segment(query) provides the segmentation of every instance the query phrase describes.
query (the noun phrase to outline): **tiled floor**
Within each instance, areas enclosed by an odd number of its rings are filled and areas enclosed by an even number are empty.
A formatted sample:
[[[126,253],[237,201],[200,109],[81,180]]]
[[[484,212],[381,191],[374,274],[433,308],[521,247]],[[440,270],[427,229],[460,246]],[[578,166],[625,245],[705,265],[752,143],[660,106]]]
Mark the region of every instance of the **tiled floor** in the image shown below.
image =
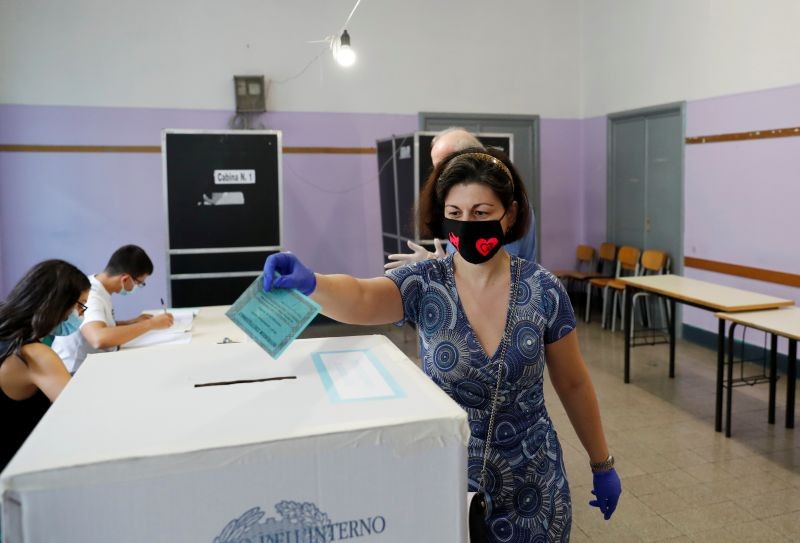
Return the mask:
[[[586,455],[553,389],[546,384],[546,401],[562,442],[573,499],[573,521],[572,542],[734,542],[800,542],[800,431],[784,429],[785,375],[778,383],[777,424],[767,425],[767,385],[734,389],[733,438],[714,432],[714,393],[716,353],[689,343],[679,342],[676,357],[676,379],[667,378],[667,346],[639,347],[632,351],[632,382],[626,386],[622,381],[623,335],[603,330],[597,324],[579,325],[579,334],[582,350],[597,390],[606,434],[623,483],[623,496],[612,520],[605,522],[597,510],[589,507],[591,478]],[[417,339],[410,328],[325,325],[309,327],[303,337],[381,333],[388,336],[411,358],[417,360]]]

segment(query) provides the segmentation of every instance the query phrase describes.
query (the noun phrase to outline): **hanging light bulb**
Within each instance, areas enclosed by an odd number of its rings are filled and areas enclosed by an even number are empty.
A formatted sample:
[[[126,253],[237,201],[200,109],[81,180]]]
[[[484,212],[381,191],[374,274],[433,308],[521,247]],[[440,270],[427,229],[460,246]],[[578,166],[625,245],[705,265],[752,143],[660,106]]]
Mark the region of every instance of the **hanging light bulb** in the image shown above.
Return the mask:
[[[352,66],[356,60],[356,55],[350,45],[350,36],[346,30],[344,30],[339,40],[338,46],[335,51],[334,57],[341,66],[346,67]]]

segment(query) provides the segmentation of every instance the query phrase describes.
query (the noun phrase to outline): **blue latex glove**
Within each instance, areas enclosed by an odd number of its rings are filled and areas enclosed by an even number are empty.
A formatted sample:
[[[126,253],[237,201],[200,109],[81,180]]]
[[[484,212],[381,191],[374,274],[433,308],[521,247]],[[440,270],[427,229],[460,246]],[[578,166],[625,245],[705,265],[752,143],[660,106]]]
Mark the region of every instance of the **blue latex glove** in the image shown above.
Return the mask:
[[[622,489],[620,479],[614,468],[605,472],[593,473],[593,484],[594,488],[591,492],[597,498],[589,502],[589,506],[598,507],[604,516],[605,520],[609,520],[616,509]]]
[[[267,258],[264,266],[263,285],[264,291],[267,292],[273,287],[286,289],[295,288],[305,295],[309,295],[316,289],[316,278],[313,271],[303,265],[301,261],[292,253],[285,252],[271,255]],[[275,277],[275,272],[279,273],[280,277]]]

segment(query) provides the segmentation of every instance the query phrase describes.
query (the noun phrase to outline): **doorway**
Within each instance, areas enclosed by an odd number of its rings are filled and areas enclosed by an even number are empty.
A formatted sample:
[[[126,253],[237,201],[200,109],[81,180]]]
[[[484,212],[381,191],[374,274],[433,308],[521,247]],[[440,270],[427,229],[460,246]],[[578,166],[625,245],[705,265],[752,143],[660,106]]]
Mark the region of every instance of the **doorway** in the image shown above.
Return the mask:
[[[666,251],[671,259],[670,273],[683,273],[683,235],[684,213],[683,197],[685,122],[685,103],[679,103],[613,114],[608,116],[607,239],[618,246],[631,245],[642,250],[655,249]]]

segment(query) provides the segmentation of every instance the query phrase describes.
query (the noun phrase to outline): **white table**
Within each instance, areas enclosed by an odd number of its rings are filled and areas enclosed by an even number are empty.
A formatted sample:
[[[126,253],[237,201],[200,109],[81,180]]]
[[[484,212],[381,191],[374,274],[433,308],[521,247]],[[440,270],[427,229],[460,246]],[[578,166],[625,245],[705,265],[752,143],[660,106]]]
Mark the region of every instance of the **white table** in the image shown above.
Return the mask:
[[[666,298],[670,303],[669,334],[669,377],[674,379],[675,363],[675,306],[677,302],[709,311],[735,313],[749,311],[772,309],[794,305],[794,300],[784,299],[672,274],[630,277],[618,278],[631,291],[626,295],[624,314],[627,321],[625,325],[624,383],[630,383],[630,359],[631,337],[628,331],[632,330],[633,321],[632,300],[636,291],[650,292]],[[716,431],[722,431],[722,412],[725,344],[725,319],[719,318],[716,395],[715,426]]]
[[[786,337],[789,341],[789,345],[787,361],[787,400],[785,422],[786,428],[794,428],[794,422],[797,352],[797,342],[800,338],[800,308],[792,307],[773,310],[736,313],[721,312],[714,314],[719,320],[732,322],[729,328],[728,345],[729,356],[728,379],[729,383],[726,410],[726,435],[731,436],[732,390],[730,386],[732,379],[732,350],[734,329],[737,324],[756,329],[770,334],[771,338],[769,407],[768,422],[773,425],[775,421],[775,399],[777,355],[777,337]]]

